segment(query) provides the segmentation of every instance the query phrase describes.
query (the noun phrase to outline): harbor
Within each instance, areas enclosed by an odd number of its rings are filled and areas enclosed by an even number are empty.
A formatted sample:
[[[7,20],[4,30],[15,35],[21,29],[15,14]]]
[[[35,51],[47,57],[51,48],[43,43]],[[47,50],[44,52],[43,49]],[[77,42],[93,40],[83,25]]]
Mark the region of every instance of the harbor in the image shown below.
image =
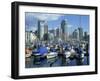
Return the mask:
[[[90,56],[89,52],[90,48],[89,41],[90,36],[89,31],[89,16],[85,15],[81,15],[65,14],[59,14],[41,13],[32,13],[26,12],[25,19],[25,56],[25,67],[28,68],[46,67],[56,67],[67,66],[78,66],[89,65],[89,56]]]
[[[83,48],[81,44],[78,48],[78,46],[73,46],[72,44],[72,46],[68,44],[62,45],[57,46],[57,44],[53,46],[51,45],[47,46],[49,45],[43,45],[39,46],[39,49],[35,49],[33,50],[29,49],[29,51],[27,48],[27,53],[31,53],[27,55],[25,59],[26,59],[25,64],[26,62],[26,66],[24,67],[28,68],[43,67],[54,67],[69,66],[76,66],[89,65],[89,53],[87,49],[87,45],[88,46],[86,43],[85,47],[83,44]]]

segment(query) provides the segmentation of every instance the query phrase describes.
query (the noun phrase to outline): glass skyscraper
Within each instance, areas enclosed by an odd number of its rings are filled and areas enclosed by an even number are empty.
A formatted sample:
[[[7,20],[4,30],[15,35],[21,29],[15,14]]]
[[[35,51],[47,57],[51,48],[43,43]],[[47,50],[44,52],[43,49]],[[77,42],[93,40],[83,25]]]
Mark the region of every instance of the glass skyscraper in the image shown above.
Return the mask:
[[[44,40],[45,39],[45,35],[49,34],[48,33],[48,27],[47,23],[43,20],[38,20],[38,36],[39,40]]]
[[[68,36],[68,32],[67,21],[63,20],[62,19],[61,24],[62,36],[62,40],[67,41]]]

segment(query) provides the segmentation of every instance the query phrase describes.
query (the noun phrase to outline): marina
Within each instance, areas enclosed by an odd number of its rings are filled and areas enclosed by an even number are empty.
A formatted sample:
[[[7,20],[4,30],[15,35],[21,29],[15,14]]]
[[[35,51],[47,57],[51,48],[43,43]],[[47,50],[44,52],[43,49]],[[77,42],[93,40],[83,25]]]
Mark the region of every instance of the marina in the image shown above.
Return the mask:
[[[90,47],[89,42],[90,33],[89,35],[89,16],[87,15],[80,15],[64,14],[60,14],[42,13],[32,13],[26,12],[25,18],[26,22],[25,27],[25,67],[27,68],[44,67],[52,67],[69,66],[76,66],[89,65],[89,55],[90,57],[89,51]],[[56,20],[53,20],[55,16],[56,18],[57,16]],[[43,15],[44,19],[41,19],[41,18]],[[48,19],[45,19],[46,18]]]
[[[28,54],[28,56],[24,58],[27,60],[25,60],[26,66],[24,67],[28,68],[43,67],[53,67],[68,66],[76,66],[85,65],[89,65],[89,54],[86,48],[86,45],[85,48],[82,48],[82,46],[80,47],[64,45],[63,44],[62,48],[58,46],[58,48],[55,46],[52,47],[52,45],[49,49],[49,47],[45,45],[42,45],[38,48],[40,49],[27,51],[32,54]]]

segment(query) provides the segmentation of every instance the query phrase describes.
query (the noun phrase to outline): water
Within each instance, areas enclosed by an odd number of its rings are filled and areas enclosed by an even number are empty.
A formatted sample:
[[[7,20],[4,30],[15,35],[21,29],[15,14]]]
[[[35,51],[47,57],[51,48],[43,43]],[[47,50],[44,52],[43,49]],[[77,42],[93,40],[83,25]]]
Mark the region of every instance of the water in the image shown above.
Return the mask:
[[[36,60],[34,56],[32,56],[25,59],[25,67],[27,68],[31,68],[44,67],[54,67],[67,66],[78,66],[89,65],[89,56],[85,56],[83,59],[78,59],[74,58],[72,59],[68,58],[67,60],[64,56],[59,56],[52,58],[48,59],[46,58],[42,58],[38,60]]]

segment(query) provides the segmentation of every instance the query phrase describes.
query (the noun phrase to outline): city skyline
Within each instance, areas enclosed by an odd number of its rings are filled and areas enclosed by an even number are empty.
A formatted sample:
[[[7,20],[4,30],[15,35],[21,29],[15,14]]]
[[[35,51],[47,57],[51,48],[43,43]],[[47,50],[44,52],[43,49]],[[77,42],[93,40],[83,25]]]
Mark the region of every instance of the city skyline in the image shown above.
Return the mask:
[[[26,57],[31,57],[32,59],[32,63],[31,61],[29,62],[33,64],[31,65],[33,66],[28,66],[28,64],[26,61],[26,68],[35,67],[55,67],[55,65],[58,66],[67,66],[84,65],[89,65],[89,52],[88,54],[89,46],[89,36],[90,38],[89,29],[89,16],[76,15],[60,14],[35,13],[27,13],[29,12],[25,13],[25,49]],[[73,61],[74,59],[74,65],[73,63],[72,59]],[[30,53],[31,51],[31,54],[27,54]],[[54,60],[51,60],[52,59]],[[48,61],[49,60],[51,61]]]
[[[48,26],[48,30],[56,29],[60,27],[61,27],[61,21],[64,20],[68,23],[68,32],[71,33],[76,29],[80,27],[80,25],[82,29],[83,27],[83,30],[89,33],[89,16],[87,15],[80,15],[82,16],[78,15],[66,14],[56,14],[44,13],[40,13],[26,12],[25,15],[25,27],[26,31],[33,31],[33,32],[37,30],[38,26],[37,27],[38,20],[42,20],[46,21],[46,22]]]

